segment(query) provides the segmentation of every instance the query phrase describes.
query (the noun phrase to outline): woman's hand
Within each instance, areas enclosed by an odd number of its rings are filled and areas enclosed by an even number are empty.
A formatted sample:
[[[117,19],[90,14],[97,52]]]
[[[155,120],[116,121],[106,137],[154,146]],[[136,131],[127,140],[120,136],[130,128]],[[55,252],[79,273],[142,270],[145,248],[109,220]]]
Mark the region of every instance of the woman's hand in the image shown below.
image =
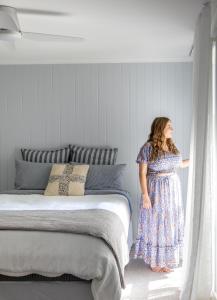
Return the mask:
[[[143,204],[143,208],[150,209],[151,207],[151,201],[148,195],[142,194]]]
[[[185,159],[187,160],[182,160],[181,163],[180,167],[183,168],[184,168],[188,167],[190,163],[190,159]]]

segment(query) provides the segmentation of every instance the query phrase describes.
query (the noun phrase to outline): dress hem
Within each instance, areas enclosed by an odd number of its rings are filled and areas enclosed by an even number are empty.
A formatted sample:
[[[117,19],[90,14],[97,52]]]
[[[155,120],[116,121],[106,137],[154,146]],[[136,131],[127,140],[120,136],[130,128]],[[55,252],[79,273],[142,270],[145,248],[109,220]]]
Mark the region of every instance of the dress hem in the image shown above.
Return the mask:
[[[181,267],[183,259],[182,258],[182,257],[179,258],[179,262],[172,262],[174,263],[170,262],[166,263],[166,262],[159,264],[151,264],[149,259],[147,259],[142,256],[134,256],[133,259],[141,259],[148,265],[153,268],[153,267],[157,267],[158,266],[162,268],[163,267],[167,267],[174,268]]]
[[[143,260],[144,262],[152,267],[160,266],[161,267],[176,267],[180,266],[180,259],[182,262],[183,256],[182,254],[183,250],[183,242],[181,239],[176,245],[170,246],[157,246],[147,245],[141,250],[136,250],[136,246],[134,252],[134,253],[132,257],[133,259],[137,259],[138,258]],[[164,259],[164,262],[157,263],[157,260],[158,262],[160,257],[162,259],[162,249],[164,249],[165,253],[163,256],[165,256],[165,258],[168,254],[171,258]],[[153,256],[155,256],[155,259],[153,259]],[[175,259],[177,256],[177,260]]]

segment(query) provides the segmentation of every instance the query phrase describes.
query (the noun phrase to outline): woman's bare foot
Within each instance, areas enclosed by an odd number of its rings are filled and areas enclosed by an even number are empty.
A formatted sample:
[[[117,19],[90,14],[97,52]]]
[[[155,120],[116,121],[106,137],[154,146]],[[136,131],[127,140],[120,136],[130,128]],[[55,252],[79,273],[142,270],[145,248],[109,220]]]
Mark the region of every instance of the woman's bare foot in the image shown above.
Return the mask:
[[[151,267],[151,270],[154,272],[163,272],[162,268],[158,266],[154,267]]]
[[[166,273],[173,272],[173,270],[167,267],[163,267],[162,270],[164,272],[168,272]]]

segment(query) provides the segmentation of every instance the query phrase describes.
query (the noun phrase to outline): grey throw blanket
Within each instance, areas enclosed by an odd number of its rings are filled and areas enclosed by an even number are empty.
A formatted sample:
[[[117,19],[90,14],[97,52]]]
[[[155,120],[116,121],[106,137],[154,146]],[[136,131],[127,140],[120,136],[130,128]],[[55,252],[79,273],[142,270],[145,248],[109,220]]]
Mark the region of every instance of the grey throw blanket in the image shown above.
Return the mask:
[[[126,255],[128,255],[127,238],[124,232],[124,229],[121,221],[115,213],[101,209],[90,209],[88,210],[64,211],[0,211],[0,230],[25,230],[48,231],[63,232],[89,235],[103,239],[110,249],[115,257],[120,276],[121,286],[125,289],[124,278],[124,267],[126,263]]]

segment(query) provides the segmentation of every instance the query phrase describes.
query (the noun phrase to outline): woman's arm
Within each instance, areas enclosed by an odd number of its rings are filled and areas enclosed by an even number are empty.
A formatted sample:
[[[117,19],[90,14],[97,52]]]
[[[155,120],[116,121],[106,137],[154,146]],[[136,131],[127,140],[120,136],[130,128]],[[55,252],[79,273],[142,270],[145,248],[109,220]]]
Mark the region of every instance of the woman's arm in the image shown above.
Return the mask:
[[[147,195],[148,195],[147,184],[146,176],[147,174],[147,164],[141,163],[139,165],[139,173],[140,185],[142,194]]]
[[[150,208],[151,206],[151,202],[148,194],[147,183],[147,177],[146,179],[147,171],[147,164],[141,163],[139,165],[139,174],[140,184],[143,200],[143,208]]]
[[[180,168],[185,168],[189,166],[190,162],[190,160],[188,159],[184,160],[182,160],[180,166]]]

